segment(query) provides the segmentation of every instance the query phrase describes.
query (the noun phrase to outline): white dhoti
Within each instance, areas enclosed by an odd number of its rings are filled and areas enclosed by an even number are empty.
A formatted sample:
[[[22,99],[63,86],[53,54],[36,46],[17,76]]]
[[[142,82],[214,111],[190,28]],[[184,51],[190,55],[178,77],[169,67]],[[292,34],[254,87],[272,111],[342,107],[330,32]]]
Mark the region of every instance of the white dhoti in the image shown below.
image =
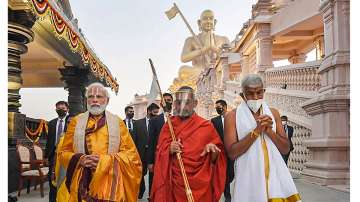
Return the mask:
[[[250,147],[247,152],[235,160],[235,180],[234,195],[231,201],[238,202],[297,202],[301,200],[290,173],[279,151],[276,146],[266,134],[261,134]],[[256,122],[246,103],[242,103],[236,110],[236,125],[238,137],[239,140],[243,139],[249,133],[256,128]],[[276,131],[276,125],[275,120],[268,105],[264,102],[262,106],[263,108],[263,113],[269,115],[273,121],[273,130]]]

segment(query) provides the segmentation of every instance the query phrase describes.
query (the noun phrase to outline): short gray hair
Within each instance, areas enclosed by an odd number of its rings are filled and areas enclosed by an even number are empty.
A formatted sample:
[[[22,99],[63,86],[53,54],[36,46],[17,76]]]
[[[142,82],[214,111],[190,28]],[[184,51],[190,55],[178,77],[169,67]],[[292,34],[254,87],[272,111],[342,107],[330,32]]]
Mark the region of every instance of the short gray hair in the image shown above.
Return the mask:
[[[88,94],[89,90],[90,89],[94,87],[99,87],[103,89],[107,98],[110,98],[110,96],[107,90],[103,84],[98,82],[94,82],[87,86],[87,91],[86,89],[85,97],[88,98]]]
[[[262,78],[261,79],[260,75],[256,74],[248,74],[242,79],[241,83],[241,87],[243,92],[244,92],[244,89],[251,86],[264,86]]]

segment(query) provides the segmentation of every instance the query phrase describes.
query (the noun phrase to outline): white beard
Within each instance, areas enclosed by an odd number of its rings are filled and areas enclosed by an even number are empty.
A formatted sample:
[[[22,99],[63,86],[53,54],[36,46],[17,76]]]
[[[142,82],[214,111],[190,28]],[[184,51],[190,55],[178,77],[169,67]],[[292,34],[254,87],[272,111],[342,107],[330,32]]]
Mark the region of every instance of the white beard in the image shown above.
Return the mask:
[[[94,115],[98,115],[102,114],[105,110],[107,106],[107,104],[100,105],[96,105],[90,106],[92,105],[87,104],[87,108],[90,114]]]

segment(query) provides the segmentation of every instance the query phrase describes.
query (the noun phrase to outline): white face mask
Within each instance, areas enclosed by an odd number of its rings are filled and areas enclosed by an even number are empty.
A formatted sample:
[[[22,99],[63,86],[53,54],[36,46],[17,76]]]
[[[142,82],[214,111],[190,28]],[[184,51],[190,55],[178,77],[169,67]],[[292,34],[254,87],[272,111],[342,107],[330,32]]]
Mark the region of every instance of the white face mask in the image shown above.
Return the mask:
[[[254,113],[258,112],[258,111],[262,105],[263,101],[263,99],[253,100],[247,100],[245,96],[245,98],[246,102],[251,111],[255,112]]]

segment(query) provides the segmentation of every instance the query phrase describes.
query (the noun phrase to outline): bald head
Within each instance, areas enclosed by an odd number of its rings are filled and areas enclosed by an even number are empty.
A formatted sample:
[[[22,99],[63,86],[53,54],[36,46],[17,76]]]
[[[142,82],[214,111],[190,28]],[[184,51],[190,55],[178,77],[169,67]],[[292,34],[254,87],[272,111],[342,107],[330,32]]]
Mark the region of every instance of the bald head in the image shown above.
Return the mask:
[[[214,12],[212,10],[208,9],[206,10],[204,10],[201,14],[200,19],[206,16],[213,16],[214,18]]]
[[[214,15],[214,12],[210,10],[205,10],[201,13],[200,20],[199,18],[198,23],[200,31],[203,31],[208,32],[214,30],[216,22]]]

